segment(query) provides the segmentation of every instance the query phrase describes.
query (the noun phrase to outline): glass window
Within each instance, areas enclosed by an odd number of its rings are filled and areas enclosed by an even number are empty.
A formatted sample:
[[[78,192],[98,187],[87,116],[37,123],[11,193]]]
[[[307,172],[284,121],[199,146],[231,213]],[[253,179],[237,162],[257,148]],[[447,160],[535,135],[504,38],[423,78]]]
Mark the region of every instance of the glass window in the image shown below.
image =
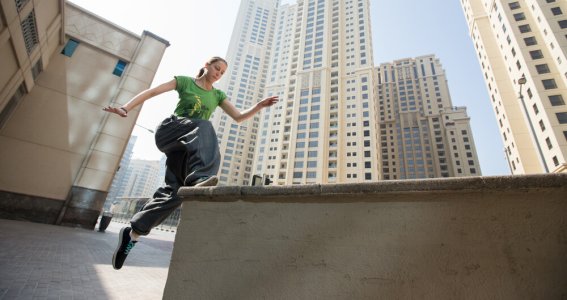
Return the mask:
[[[545,138],[546,144],[548,148],[548,149],[552,149],[553,147],[551,140],[548,138],[546,138],[546,140]]]
[[[547,80],[542,80],[542,83],[544,87],[547,91],[549,89],[553,89],[557,88],[557,85],[554,79],[545,79]]]
[[[118,61],[113,72],[113,75],[120,77],[124,71],[125,68],[127,64],[125,61],[119,60]]]
[[[562,13],[562,11],[560,7],[554,7],[552,8],[551,9],[551,10],[554,16],[555,15],[561,15]]]
[[[62,54],[66,56],[71,57],[79,44],[79,42],[75,40],[71,39],[69,39],[66,44],[61,53]]]
[[[519,9],[520,8],[520,4],[517,2],[516,2],[509,3],[509,6],[511,10]]]
[[[563,99],[562,95],[552,95],[548,97],[552,106],[556,106],[565,105],[564,99]]]
[[[526,37],[528,38],[524,38],[524,41],[527,47],[528,46],[537,45],[537,41],[535,37]]]
[[[532,59],[540,59],[544,57],[542,51],[540,50],[534,50],[529,52]]]
[[[540,64],[535,66],[538,73],[538,74],[542,74],[549,73],[550,71],[550,70],[547,64]]]
[[[557,117],[559,123],[562,124],[567,124],[567,112],[563,112],[559,113],[556,113],[556,117]]]
[[[524,13],[517,13],[513,15],[515,20],[518,21],[524,20],[526,19]]]
[[[520,25],[519,28],[520,32],[523,33],[531,32],[531,28],[529,24],[524,24],[526,25]]]

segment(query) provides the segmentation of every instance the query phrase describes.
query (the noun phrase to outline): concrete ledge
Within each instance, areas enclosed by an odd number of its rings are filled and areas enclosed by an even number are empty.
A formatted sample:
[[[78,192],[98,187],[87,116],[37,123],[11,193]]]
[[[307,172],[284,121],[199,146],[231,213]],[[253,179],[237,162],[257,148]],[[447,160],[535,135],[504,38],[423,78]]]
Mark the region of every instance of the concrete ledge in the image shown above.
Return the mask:
[[[297,186],[184,188],[178,193],[185,199],[164,294],[164,299],[182,299],[189,295],[196,299],[512,299],[561,299],[567,296],[567,174],[547,174],[543,175],[392,181],[358,184],[303,185]]]
[[[186,201],[202,201],[225,202],[243,201],[258,202],[269,202],[286,200],[286,202],[310,202],[314,201],[321,202],[351,202],[364,201],[396,200],[390,197],[367,197],[372,195],[415,193],[426,193],[483,192],[493,193],[508,192],[537,191],[538,189],[553,188],[564,188],[567,183],[567,173],[561,174],[546,174],[519,176],[504,176],[449,178],[443,178],[416,180],[397,180],[368,183],[346,184],[322,184],[283,186],[226,186],[197,188],[187,187],[182,187],[177,194]]]

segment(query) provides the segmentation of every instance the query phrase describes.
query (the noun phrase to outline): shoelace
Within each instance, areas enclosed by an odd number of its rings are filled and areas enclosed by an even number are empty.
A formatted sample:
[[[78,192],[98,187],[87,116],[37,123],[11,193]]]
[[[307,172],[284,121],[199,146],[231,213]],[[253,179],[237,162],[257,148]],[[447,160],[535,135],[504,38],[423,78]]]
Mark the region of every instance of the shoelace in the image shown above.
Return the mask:
[[[131,241],[130,241],[126,247],[125,251],[124,249],[124,254],[128,255],[131,250],[135,245],[135,243]]]

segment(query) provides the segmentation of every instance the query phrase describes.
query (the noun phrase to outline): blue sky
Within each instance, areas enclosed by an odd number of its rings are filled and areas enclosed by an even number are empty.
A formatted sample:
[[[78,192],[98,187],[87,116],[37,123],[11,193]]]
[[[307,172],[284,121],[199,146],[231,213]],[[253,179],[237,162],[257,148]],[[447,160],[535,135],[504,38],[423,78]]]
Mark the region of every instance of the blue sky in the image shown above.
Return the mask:
[[[397,59],[430,54],[435,54],[445,69],[452,101],[455,106],[466,106],[468,115],[471,119],[471,125],[483,175],[506,175],[511,174],[505,158],[504,148],[497,125],[496,120],[475,51],[459,1],[423,0],[418,1],[400,0],[393,1],[381,0],[371,0],[374,58],[375,64],[392,61]]]
[[[455,106],[467,106],[483,176],[510,174],[504,155],[503,146],[475,52],[459,1],[423,0],[371,0],[372,32],[375,64],[411,57],[432,54],[439,58],[446,72],[452,100]],[[193,75],[211,55],[225,56],[238,9],[239,1],[231,0],[199,1],[173,0],[154,1],[150,0],[70,0],[75,3],[137,34],[147,30],[169,41],[171,45],[167,50],[154,80],[153,86],[171,79],[175,74]],[[177,95],[169,93],[147,101],[137,121],[141,126],[152,128],[174,110]],[[134,158],[159,159],[161,155],[154,146],[153,135],[137,125],[133,133],[139,137],[134,152]],[[293,0],[285,0],[285,4]]]

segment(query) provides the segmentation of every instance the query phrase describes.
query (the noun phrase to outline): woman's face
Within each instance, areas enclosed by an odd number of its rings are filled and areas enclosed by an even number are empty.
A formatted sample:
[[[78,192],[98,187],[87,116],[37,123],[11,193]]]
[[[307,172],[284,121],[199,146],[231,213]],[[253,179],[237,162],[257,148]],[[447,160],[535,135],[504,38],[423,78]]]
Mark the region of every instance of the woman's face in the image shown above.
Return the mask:
[[[206,65],[207,73],[206,75],[210,81],[211,82],[215,82],[221,79],[221,78],[224,74],[227,68],[227,66],[224,62],[220,61],[217,61],[213,63],[207,63]]]

